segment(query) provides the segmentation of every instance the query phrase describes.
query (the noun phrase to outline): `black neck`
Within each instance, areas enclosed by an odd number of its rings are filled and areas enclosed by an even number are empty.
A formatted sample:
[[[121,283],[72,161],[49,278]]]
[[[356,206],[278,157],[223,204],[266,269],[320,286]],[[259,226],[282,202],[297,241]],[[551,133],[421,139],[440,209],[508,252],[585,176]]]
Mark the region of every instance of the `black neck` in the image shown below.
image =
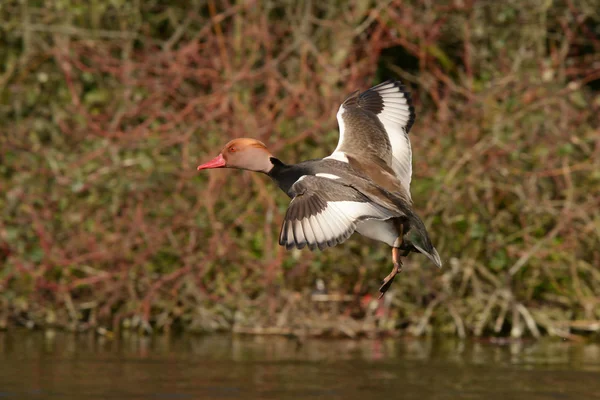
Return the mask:
[[[271,177],[284,192],[288,193],[290,188],[299,178],[307,173],[301,165],[297,164],[288,165],[284,163],[275,157],[271,157],[270,160],[274,167],[269,171],[267,175]]]
[[[274,168],[279,166],[280,167],[287,166],[282,161],[275,157],[270,157],[269,159],[274,166]]]

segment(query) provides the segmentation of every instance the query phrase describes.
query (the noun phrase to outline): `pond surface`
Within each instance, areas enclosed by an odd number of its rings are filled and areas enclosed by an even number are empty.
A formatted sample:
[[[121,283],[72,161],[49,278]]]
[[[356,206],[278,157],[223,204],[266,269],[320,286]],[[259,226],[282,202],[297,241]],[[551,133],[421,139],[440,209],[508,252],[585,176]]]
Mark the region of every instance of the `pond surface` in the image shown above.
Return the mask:
[[[600,399],[600,344],[574,344],[566,342],[546,341],[498,345],[481,342],[450,340],[424,340],[408,338],[357,341],[308,339],[301,343],[291,339],[276,337],[203,336],[125,337],[118,340],[110,340],[90,335],[17,331],[0,333],[0,398],[13,399],[358,399],[486,399],[490,400],[521,399]]]

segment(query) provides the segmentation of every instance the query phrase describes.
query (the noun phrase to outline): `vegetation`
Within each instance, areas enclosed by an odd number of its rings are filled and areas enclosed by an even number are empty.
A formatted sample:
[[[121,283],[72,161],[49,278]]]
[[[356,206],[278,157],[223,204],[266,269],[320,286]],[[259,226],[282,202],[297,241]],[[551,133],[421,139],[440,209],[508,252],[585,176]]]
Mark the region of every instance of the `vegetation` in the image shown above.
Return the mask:
[[[514,336],[546,334],[573,338],[583,332],[600,330],[600,7],[596,1],[459,1],[433,2],[416,0],[354,1],[125,1],[27,0],[0,2],[0,215],[0,323],[112,332],[118,329],[261,332],[268,333],[354,335],[390,332]],[[390,248],[356,236],[340,246],[323,252],[287,251],[277,245],[278,230],[289,199],[261,175],[235,171],[195,172],[196,165],[215,156],[226,141],[239,136],[260,138],[284,161],[291,162],[328,155],[337,143],[336,109],[346,94],[394,76],[410,86],[418,114],[411,135],[414,157],[413,198],[446,265],[438,271],[421,255],[410,255],[402,274],[380,304],[372,298],[391,267]],[[325,282],[327,296],[311,294],[317,280]]]

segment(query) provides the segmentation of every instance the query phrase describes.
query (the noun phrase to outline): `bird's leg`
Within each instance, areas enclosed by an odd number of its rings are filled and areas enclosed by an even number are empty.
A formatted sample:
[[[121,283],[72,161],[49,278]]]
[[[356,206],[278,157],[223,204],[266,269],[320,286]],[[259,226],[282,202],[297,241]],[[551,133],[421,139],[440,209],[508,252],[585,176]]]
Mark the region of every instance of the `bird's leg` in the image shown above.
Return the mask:
[[[380,294],[378,299],[381,299],[387,290],[388,290],[397,274],[402,271],[402,262],[400,256],[400,248],[393,246],[392,249],[393,266],[392,270],[386,277],[383,281],[381,286],[379,289]],[[402,243],[403,239],[403,233],[404,227],[402,223],[399,223],[396,225],[399,233],[398,239],[400,240],[399,247]],[[393,244],[396,245],[396,243]]]
[[[393,246],[392,250],[393,262],[393,266],[392,270],[386,277],[383,281],[381,286],[379,289],[380,294],[378,299],[381,299],[387,290],[388,290],[397,274],[402,271],[402,262],[400,258],[400,249]]]

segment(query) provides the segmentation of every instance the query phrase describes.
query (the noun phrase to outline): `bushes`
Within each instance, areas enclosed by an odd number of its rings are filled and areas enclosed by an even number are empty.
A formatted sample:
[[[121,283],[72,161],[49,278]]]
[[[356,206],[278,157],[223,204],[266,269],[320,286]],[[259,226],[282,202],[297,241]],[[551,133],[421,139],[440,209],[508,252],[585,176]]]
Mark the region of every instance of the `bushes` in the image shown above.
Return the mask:
[[[567,336],[573,326],[599,318],[600,160],[598,81],[599,17],[595,8],[565,4],[523,7],[518,3],[467,2],[463,5],[431,6],[419,1],[393,1],[388,5],[364,2],[318,5],[313,2],[243,2],[226,6],[218,2],[182,4],[113,1],[110,5],[82,6],[68,0],[48,4],[3,4],[0,90],[2,135],[0,256],[5,265],[0,275],[3,318],[18,323],[54,324],[76,328],[128,325],[160,328],[253,330],[260,326],[352,334],[403,327],[418,335],[431,329],[447,332],[520,336],[526,330]],[[430,268],[424,256],[410,255],[403,274],[378,310],[367,305],[390,266],[389,248],[356,236],[341,246],[322,253],[287,252],[276,244],[279,226],[289,200],[262,176],[228,170],[196,174],[195,165],[217,154],[221,146],[233,137],[250,136],[263,140],[283,160],[291,162],[328,155],[337,143],[336,109],[347,93],[368,87],[388,77],[398,77],[413,89],[418,119],[411,133],[414,155],[413,198],[446,265],[441,271]],[[320,277],[331,293],[353,293],[357,301],[324,308],[311,303],[310,289]]]

